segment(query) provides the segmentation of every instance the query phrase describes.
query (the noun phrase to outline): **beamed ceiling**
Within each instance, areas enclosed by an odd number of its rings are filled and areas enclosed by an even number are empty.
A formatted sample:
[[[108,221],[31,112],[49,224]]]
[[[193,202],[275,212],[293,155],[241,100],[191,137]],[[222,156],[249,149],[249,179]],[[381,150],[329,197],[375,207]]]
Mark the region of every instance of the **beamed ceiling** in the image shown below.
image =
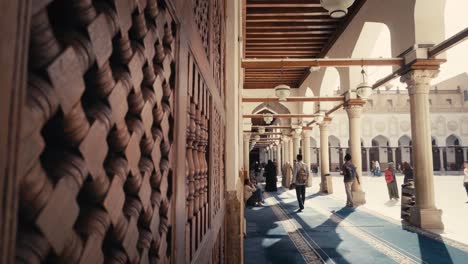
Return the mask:
[[[327,10],[321,7],[320,0],[246,0],[246,5],[244,25],[245,31],[245,58],[268,58],[272,59],[291,58],[323,58],[334,43],[366,0],[356,0],[349,10],[348,15],[340,19],[334,19],[329,16]],[[309,72],[309,68],[299,67],[290,67],[282,69],[276,68],[245,69],[244,89],[273,88],[280,84],[286,84],[293,88],[299,87]]]

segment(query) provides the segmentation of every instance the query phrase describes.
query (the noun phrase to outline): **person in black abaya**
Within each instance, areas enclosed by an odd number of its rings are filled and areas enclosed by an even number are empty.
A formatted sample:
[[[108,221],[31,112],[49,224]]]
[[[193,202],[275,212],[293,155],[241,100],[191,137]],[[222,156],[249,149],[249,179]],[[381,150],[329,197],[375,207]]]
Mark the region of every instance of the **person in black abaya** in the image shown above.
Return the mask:
[[[278,191],[277,190],[277,182],[276,169],[274,163],[270,160],[268,160],[268,164],[267,164],[265,169],[266,177],[266,184],[265,191],[270,192]]]

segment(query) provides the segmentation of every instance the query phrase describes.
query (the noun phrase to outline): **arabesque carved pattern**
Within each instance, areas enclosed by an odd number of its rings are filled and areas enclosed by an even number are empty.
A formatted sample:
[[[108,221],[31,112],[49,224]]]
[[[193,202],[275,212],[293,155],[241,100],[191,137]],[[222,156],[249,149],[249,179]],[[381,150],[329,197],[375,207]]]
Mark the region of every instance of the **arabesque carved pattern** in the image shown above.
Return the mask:
[[[218,89],[221,98],[224,98],[224,70],[225,72],[224,63],[224,57],[225,49],[223,40],[224,38],[224,31],[222,25],[224,25],[224,0],[212,0],[212,13],[213,11],[212,19],[213,17],[212,24],[212,54],[213,58],[212,63],[213,73]]]
[[[18,262],[29,263],[169,263],[171,259],[171,248],[173,160],[172,154],[174,118],[175,52],[175,27],[173,18],[162,0],[133,1],[117,0],[88,0],[60,1],[33,1],[30,39],[28,87],[20,153],[21,174],[19,219],[16,254]],[[205,174],[203,169],[196,173],[199,180]],[[202,148],[204,137],[197,142]]]
[[[209,51],[210,31],[210,0],[192,0],[193,8],[193,16],[199,32],[202,42],[206,54],[209,54],[210,50]]]

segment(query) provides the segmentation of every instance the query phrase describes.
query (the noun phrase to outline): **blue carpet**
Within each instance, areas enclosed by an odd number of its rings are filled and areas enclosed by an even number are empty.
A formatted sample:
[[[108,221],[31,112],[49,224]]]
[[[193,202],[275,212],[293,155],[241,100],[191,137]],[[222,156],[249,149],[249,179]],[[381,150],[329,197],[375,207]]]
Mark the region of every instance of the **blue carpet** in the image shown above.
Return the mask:
[[[298,231],[313,251],[322,258],[320,262],[334,263],[468,263],[468,252],[442,242],[436,237],[431,237],[402,228],[401,224],[396,224],[378,216],[359,209],[355,210],[341,206],[343,202],[328,197],[316,194],[307,197],[305,210],[301,213],[294,213],[298,206],[295,197],[292,193],[279,193],[273,195],[268,201],[278,201],[279,205],[275,211],[272,206],[256,207],[245,211],[247,223],[247,237],[244,244],[245,248],[244,263],[307,263],[286,231],[282,219],[278,219],[278,209],[297,226]]]

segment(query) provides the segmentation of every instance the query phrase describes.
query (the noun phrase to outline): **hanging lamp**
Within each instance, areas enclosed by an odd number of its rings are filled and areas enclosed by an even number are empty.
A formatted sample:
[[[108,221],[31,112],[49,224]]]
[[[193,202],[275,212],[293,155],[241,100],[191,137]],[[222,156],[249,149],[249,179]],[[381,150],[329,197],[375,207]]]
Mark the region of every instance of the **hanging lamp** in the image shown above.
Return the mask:
[[[320,0],[322,7],[328,11],[330,16],[333,18],[341,18],[345,16],[348,12],[348,8],[353,4],[354,0]]]
[[[356,89],[356,93],[358,97],[366,100],[367,99],[371,96],[372,92],[372,88],[367,82],[367,76],[364,70],[364,68],[363,67],[361,71],[362,77],[362,82],[359,84],[358,85]]]
[[[279,101],[286,101],[287,99],[290,95],[290,88],[288,85],[284,84],[280,84],[281,85],[277,85],[274,89],[275,89],[275,94],[279,99]],[[283,67],[281,64],[280,77],[281,83],[283,82]],[[282,60],[281,63],[282,65]]]

